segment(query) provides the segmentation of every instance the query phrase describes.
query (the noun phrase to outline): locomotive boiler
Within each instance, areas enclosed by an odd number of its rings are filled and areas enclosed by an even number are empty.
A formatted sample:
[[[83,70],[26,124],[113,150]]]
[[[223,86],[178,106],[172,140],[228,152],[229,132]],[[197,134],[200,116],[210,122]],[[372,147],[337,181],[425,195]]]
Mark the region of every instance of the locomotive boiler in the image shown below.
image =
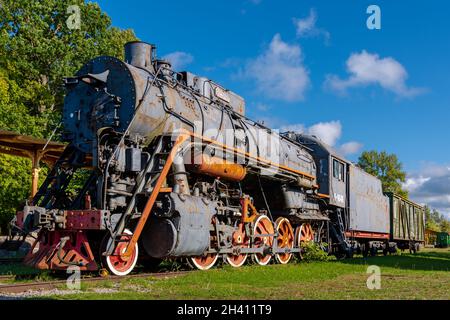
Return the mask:
[[[142,42],[132,42],[125,45],[125,61],[105,56],[95,58],[84,65],[75,76],[63,80],[67,91],[63,113],[64,140],[69,143],[62,156],[51,170],[33,200],[17,213],[16,226],[26,231],[39,230],[38,238],[25,260],[27,264],[43,269],[65,269],[75,264],[82,270],[106,269],[115,275],[125,275],[132,271],[136,264],[149,265],[168,258],[187,258],[192,265],[200,269],[210,269],[219,258],[238,268],[250,257],[258,264],[267,265],[273,257],[280,263],[288,263],[295,252],[301,254],[301,244],[306,241],[330,242],[328,212],[322,208],[326,195],[320,194],[316,174],[316,163],[309,147],[247,118],[245,114],[245,102],[241,97],[207,78],[173,70],[169,62],[157,58],[155,46]],[[70,192],[79,181],[83,182],[74,192]]]

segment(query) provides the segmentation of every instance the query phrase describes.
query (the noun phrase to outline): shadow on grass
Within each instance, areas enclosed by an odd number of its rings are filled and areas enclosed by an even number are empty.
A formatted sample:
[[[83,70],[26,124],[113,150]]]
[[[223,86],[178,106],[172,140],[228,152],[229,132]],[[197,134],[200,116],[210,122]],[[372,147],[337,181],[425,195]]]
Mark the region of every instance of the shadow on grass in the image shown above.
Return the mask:
[[[373,265],[403,269],[415,270],[434,271],[450,271],[450,251],[444,252],[419,252],[415,254],[404,253],[397,255],[380,256],[363,258],[364,257],[356,257],[352,259],[349,259],[338,261],[342,263],[356,265],[360,264],[365,265]]]
[[[39,270],[37,270],[31,267],[29,267],[19,263],[8,263],[6,264],[0,264],[0,275],[15,275],[22,274],[20,275],[31,274],[40,274]]]
[[[417,256],[421,256],[425,257],[445,259],[450,263],[450,250],[444,250],[441,252],[436,251],[428,252],[421,252],[421,251],[416,254]]]

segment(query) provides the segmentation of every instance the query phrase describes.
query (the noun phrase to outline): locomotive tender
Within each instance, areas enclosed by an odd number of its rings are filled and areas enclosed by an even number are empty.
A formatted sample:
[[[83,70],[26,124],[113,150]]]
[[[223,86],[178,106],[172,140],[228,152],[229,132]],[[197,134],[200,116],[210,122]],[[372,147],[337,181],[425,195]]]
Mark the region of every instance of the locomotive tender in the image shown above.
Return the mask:
[[[151,265],[167,258],[187,258],[192,265],[202,270],[209,269],[221,258],[234,267],[242,266],[250,256],[257,264],[266,265],[274,258],[278,263],[287,264],[294,254],[302,254],[302,243],[312,241],[323,244],[323,249],[340,256],[351,256],[354,250],[393,250],[394,246],[390,241],[388,200],[383,196],[379,180],[366,174],[338,155],[316,138],[290,132],[281,134],[245,117],[245,102],[241,97],[208,79],[186,72],[175,72],[167,61],[157,59],[155,46],[142,42],[130,42],[125,45],[125,62],[112,57],[97,57],[85,64],[74,77],[64,79],[67,92],[63,109],[64,138],[69,144],[30,203],[17,213],[15,225],[25,232],[39,230],[38,237],[24,262],[37,268],[63,270],[76,264],[81,270],[93,271],[103,268],[116,275],[126,275],[132,271],[139,259],[142,265]],[[67,193],[75,178],[84,177],[84,186],[74,195]]]

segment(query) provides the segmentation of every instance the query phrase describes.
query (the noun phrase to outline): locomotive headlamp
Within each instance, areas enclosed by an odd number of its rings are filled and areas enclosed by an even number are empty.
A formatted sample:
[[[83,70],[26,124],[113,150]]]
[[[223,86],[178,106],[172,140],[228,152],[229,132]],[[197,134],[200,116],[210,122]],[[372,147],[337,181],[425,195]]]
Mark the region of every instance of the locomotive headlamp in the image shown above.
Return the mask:
[[[94,74],[88,73],[87,75],[83,75],[79,77],[78,78],[85,83],[96,86],[96,87],[99,86],[104,85],[107,83],[107,79],[110,71],[108,70],[105,71],[99,74]]]
[[[99,74],[94,74],[88,73],[88,74],[76,77],[70,77],[64,78],[64,86],[69,87],[78,84],[80,80],[81,81],[87,84],[92,85],[96,87],[100,87],[105,85],[107,83],[107,79],[109,74],[109,70],[106,70],[106,71]]]

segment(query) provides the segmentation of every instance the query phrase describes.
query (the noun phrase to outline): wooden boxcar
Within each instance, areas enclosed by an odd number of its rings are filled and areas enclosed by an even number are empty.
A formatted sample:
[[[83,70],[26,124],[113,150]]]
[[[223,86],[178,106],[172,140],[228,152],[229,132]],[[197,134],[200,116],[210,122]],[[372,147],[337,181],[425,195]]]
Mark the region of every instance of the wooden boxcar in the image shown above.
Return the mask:
[[[390,205],[390,241],[395,242],[400,249],[409,249],[415,252],[419,249],[419,245],[425,243],[425,211],[423,207],[394,193],[386,193],[389,199]]]

